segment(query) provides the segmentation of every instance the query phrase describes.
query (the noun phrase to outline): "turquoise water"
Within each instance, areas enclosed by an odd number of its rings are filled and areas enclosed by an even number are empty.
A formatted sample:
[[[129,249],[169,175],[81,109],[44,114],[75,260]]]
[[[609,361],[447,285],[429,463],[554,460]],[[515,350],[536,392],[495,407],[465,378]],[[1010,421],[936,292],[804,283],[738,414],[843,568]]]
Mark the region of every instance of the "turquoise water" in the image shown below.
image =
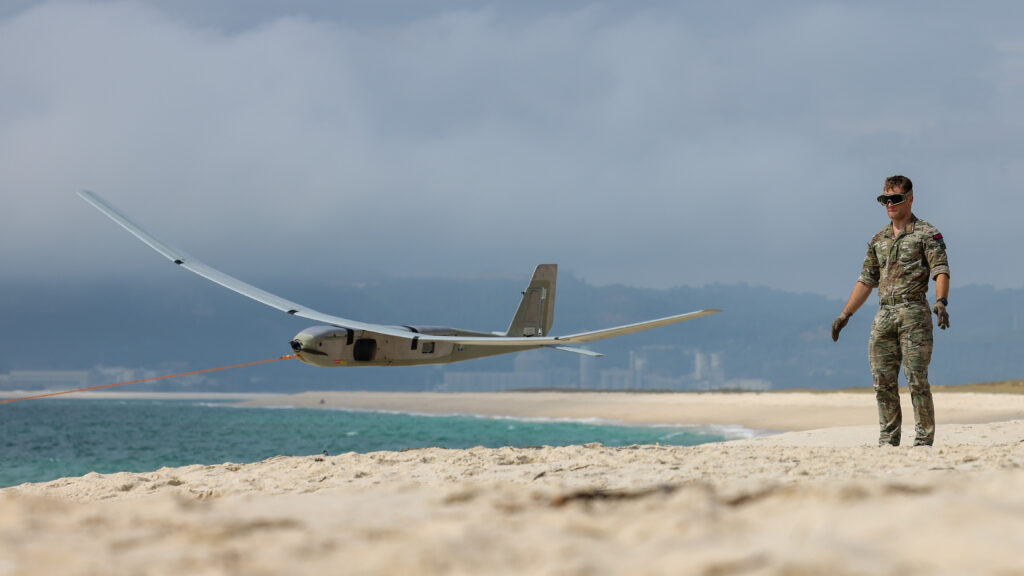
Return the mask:
[[[42,399],[0,406],[0,487],[96,472],[141,472],[182,465],[253,462],[280,455],[334,454],[427,447],[453,448],[582,444],[596,442],[611,446],[642,444],[691,445],[725,440],[724,435],[687,427],[636,427],[560,421],[513,420],[465,416],[429,416],[372,412],[239,407],[224,403],[203,401],[56,399]]]

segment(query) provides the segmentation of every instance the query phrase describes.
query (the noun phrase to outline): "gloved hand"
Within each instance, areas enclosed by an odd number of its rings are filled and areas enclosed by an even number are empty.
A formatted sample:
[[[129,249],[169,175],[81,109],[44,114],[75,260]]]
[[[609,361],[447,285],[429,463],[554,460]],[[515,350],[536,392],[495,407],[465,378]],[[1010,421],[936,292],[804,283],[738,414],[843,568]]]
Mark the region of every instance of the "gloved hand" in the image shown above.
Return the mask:
[[[932,310],[937,317],[937,323],[940,329],[944,330],[949,327],[949,316],[945,305],[938,301],[934,306]]]
[[[833,341],[837,341],[841,331],[846,325],[851,315],[844,312],[832,323],[832,329],[831,334]]]

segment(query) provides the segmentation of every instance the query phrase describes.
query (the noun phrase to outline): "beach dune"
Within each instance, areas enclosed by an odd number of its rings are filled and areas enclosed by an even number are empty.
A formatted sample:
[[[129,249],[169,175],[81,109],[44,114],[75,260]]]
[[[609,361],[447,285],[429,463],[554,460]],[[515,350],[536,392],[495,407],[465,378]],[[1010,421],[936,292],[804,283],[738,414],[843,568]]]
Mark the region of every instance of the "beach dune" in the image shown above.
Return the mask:
[[[877,447],[871,394],[597,394],[399,395],[384,399],[345,393],[313,393],[276,399],[278,404],[449,413],[499,414],[523,417],[569,417],[672,424],[735,424],[754,429],[790,432],[700,446],[585,446],[451,450],[436,448],[363,454],[273,458],[259,463],[167,468],[143,474],[95,474],[0,490],[0,574],[276,574],[281,573],[444,574],[1024,574],[1024,395],[936,394],[939,428],[934,448]],[[814,413],[825,404],[831,424],[820,425]]]

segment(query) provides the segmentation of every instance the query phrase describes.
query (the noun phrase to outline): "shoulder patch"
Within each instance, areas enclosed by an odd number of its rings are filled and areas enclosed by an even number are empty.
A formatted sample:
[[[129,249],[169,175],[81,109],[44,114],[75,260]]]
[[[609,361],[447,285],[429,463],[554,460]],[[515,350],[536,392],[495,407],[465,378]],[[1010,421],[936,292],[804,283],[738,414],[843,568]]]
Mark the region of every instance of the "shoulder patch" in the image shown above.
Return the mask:
[[[938,240],[942,240],[943,238],[942,234],[940,233],[933,235],[933,239]]]

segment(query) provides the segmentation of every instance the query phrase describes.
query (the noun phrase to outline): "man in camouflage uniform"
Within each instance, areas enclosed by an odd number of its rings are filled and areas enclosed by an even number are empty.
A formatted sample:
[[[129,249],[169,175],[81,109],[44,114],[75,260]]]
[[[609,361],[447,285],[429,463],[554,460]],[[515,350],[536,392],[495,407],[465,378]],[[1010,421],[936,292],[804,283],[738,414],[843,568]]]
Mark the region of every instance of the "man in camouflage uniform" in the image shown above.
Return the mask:
[[[949,270],[945,244],[940,232],[929,223],[916,217],[911,211],[914,198],[911,179],[897,175],[886,179],[882,194],[877,199],[886,209],[891,222],[870,240],[860,276],[842,313],[832,324],[832,337],[835,341],[851,316],[860,308],[875,287],[879,289],[880,307],[874,319],[869,340],[869,357],[878,407],[880,430],[879,444],[900,445],[902,416],[897,382],[901,360],[909,383],[916,424],[915,446],[933,445],[935,428],[933,401],[928,380],[928,368],[932,352],[932,311],[936,314],[939,327],[945,330],[949,325],[948,306]],[[927,300],[929,277],[936,281],[936,303],[930,312]]]

